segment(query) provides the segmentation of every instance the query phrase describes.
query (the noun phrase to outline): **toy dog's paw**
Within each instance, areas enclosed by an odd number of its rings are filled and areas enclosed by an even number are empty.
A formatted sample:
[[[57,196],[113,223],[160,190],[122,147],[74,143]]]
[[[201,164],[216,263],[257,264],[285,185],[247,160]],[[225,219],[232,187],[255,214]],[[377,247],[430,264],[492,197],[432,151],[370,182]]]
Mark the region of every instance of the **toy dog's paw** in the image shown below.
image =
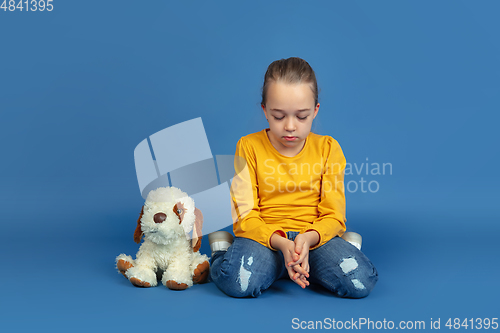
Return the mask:
[[[133,267],[133,264],[128,261],[124,260],[125,259],[121,259],[117,261],[117,265],[116,265],[119,272],[123,274],[123,276],[127,278],[126,274],[125,274],[128,269]]]
[[[198,284],[204,283],[207,281],[209,273],[209,265],[208,261],[204,261],[203,263],[199,264],[196,268],[193,273],[193,283]]]
[[[184,290],[188,288],[188,285],[184,283],[176,283],[178,282],[171,280],[167,280],[165,286],[172,290]]]
[[[164,273],[162,279],[162,284],[170,289],[177,290],[183,290],[188,288],[193,285],[192,276],[192,272],[189,268],[178,264],[172,263],[169,267]]]
[[[134,261],[131,256],[125,255],[123,253],[116,257],[116,267],[118,271],[122,274],[128,279],[126,275],[127,270],[133,267],[134,267]]]
[[[128,269],[125,274],[132,284],[136,286],[143,287],[155,287],[157,284],[156,273],[151,269],[139,266],[135,266]]]
[[[134,277],[133,276],[130,280],[130,281],[134,286],[141,287],[151,287],[151,284],[147,282],[146,282]]]

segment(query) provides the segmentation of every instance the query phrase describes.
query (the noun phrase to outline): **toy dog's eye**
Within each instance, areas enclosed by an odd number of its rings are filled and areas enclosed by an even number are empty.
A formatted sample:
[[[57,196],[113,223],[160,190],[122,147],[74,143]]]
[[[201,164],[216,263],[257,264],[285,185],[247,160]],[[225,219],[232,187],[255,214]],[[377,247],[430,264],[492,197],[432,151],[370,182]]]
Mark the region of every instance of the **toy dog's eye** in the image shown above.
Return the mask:
[[[173,208],[173,212],[178,216],[181,222],[182,222],[183,217],[185,212],[184,211],[184,207],[182,203],[176,203]]]

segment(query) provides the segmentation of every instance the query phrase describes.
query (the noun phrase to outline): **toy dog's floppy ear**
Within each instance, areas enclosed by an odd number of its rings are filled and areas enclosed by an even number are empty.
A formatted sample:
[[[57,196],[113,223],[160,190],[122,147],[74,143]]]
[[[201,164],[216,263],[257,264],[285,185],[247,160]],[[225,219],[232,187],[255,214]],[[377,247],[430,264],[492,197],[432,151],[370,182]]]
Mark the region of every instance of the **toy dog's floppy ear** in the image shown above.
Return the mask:
[[[137,222],[137,226],[134,233],[134,240],[136,243],[140,243],[143,234],[141,226],[141,220],[144,213],[144,205],[141,210],[141,212]]]
[[[195,220],[193,228],[192,240],[193,252],[197,252],[201,246],[202,233],[203,217],[202,213],[201,212],[198,208],[195,208]]]

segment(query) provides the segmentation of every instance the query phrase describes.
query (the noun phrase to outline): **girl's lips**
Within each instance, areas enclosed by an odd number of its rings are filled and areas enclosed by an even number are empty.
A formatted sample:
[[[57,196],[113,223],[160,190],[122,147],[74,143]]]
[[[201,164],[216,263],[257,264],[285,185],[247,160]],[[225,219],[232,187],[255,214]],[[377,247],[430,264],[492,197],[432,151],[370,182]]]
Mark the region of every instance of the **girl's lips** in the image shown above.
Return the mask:
[[[285,140],[290,141],[292,141],[296,139],[296,137],[292,136],[284,136]]]

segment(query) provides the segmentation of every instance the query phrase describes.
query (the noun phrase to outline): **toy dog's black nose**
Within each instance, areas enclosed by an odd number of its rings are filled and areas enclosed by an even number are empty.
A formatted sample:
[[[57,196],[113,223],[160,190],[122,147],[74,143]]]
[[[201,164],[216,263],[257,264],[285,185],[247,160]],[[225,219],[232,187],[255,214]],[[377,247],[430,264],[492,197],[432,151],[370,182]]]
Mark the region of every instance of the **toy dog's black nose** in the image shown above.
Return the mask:
[[[166,214],[162,213],[158,213],[154,215],[154,222],[157,223],[161,223],[166,220]]]

